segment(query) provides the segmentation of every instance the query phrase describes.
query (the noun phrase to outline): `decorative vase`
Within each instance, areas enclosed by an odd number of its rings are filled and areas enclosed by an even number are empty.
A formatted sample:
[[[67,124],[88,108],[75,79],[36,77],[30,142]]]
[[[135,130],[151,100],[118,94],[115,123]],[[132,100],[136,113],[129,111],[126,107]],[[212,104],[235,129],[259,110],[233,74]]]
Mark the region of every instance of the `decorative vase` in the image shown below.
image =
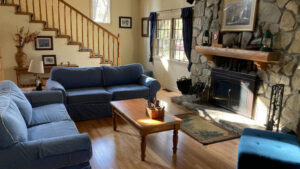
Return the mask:
[[[26,67],[27,65],[27,55],[23,52],[23,48],[25,47],[17,47],[17,52],[15,56],[16,61],[18,65],[18,67]]]

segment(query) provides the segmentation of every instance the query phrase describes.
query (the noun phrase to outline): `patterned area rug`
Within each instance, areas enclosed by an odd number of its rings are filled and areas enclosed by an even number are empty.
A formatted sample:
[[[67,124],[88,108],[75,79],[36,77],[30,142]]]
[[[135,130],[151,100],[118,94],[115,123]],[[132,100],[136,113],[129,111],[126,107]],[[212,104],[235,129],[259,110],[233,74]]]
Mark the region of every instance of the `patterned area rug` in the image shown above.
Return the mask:
[[[232,139],[238,138],[241,136],[237,134],[224,128],[218,124],[213,122],[211,122],[199,116],[199,115],[189,113],[187,114],[175,115],[179,118],[182,119],[182,123],[181,130],[183,131],[201,143],[205,145],[225,141]]]

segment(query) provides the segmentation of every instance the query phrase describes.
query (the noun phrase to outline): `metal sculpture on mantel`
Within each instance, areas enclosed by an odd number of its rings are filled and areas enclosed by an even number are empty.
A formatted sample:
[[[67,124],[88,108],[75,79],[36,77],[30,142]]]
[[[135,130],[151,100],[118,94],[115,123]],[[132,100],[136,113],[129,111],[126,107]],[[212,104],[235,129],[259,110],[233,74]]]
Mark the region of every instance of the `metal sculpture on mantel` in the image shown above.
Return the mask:
[[[272,87],[271,96],[269,112],[266,126],[266,130],[274,131],[273,130],[275,126],[276,128],[276,132],[279,132],[279,127],[281,115],[282,109],[282,105],[284,89],[284,85],[282,84],[277,84],[273,86]]]

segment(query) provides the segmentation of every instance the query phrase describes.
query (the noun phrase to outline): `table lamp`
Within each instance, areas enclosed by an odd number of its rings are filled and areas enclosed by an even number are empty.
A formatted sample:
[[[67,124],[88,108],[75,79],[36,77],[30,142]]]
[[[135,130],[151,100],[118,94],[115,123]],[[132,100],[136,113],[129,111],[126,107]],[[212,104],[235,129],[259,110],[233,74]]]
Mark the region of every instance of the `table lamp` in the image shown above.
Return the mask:
[[[34,73],[36,77],[36,89],[37,91],[41,91],[42,89],[42,84],[40,79],[39,74],[44,74],[44,70],[43,61],[41,61],[31,60],[30,65],[28,71],[29,72]]]

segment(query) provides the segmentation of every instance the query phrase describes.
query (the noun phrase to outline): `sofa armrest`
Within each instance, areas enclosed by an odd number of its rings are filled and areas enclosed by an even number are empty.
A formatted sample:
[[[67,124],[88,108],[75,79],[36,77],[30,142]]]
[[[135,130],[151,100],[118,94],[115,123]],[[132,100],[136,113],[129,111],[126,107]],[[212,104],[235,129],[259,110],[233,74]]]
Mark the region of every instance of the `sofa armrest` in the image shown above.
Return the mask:
[[[145,76],[147,75],[142,75],[140,79],[139,80],[139,84],[143,85],[149,88],[150,90],[150,94],[149,99],[152,100],[156,97],[156,93],[160,90],[161,86],[159,82],[155,79],[151,77]]]
[[[63,95],[61,91],[34,91],[32,92],[24,92],[24,93],[26,97],[29,101],[31,103],[32,107],[37,107],[50,104],[64,103],[64,100]]]
[[[48,81],[47,79],[46,86],[46,90],[59,90],[63,92],[64,95],[66,91],[65,89],[59,82],[49,79]]]

